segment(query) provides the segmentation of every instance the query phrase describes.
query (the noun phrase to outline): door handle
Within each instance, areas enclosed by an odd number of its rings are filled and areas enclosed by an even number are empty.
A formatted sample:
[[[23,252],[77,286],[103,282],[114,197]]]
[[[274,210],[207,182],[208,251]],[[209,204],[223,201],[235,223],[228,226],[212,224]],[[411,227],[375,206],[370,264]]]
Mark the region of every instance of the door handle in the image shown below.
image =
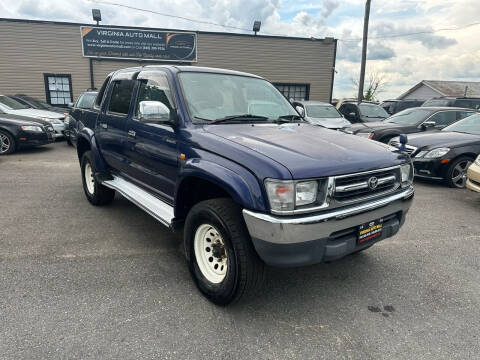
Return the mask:
[[[136,132],[133,130],[129,130],[128,132],[128,136],[134,138],[136,137]]]

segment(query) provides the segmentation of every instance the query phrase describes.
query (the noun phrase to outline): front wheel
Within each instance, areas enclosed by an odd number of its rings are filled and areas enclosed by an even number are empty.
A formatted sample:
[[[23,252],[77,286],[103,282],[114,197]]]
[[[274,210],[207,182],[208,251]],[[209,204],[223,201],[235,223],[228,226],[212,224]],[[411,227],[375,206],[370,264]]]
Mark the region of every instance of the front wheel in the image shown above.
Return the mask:
[[[459,157],[452,162],[448,170],[446,179],[447,185],[453,188],[465,188],[466,184],[467,176],[467,171],[468,167],[473,163],[473,159],[469,157]]]
[[[0,131],[0,155],[5,155],[13,153],[15,150],[15,142],[13,138],[9,133],[2,131]]]
[[[93,154],[91,151],[87,151],[82,155],[81,165],[82,181],[85,194],[89,202],[94,205],[104,205],[112,202],[115,195],[115,191],[101,184],[94,176],[95,172],[94,162],[93,158]]]
[[[230,199],[214,199],[201,202],[195,205],[188,214],[185,225],[184,241],[187,258],[191,274],[199,290],[211,301],[219,305],[225,305],[237,301],[246,295],[252,294],[262,285],[265,275],[265,266],[255,251],[242,217],[240,207]]]

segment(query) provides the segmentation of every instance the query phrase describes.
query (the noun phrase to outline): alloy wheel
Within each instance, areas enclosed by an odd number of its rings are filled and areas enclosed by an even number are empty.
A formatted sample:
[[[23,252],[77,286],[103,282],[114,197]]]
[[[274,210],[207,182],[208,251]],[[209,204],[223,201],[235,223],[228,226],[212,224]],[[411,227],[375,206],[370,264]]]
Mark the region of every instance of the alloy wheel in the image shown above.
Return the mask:
[[[452,172],[452,183],[458,188],[464,188],[466,185],[467,175],[467,171],[468,167],[472,164],[472,161],[468,160],[464,160],[460,162],[454,167],[454,168]]]
[[[7,153],[9,150],[11,145],[10,140],[5,134],[1,134],[0,132],[0,153]]]

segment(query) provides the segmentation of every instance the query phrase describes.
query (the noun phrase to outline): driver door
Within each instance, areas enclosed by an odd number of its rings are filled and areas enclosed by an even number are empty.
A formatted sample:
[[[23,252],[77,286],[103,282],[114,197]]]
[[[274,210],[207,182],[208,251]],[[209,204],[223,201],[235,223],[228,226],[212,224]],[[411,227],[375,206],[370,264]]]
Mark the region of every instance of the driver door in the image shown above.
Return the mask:
[[[172,92],[165,72],[158,70],[147,70],[139,73],[137,78],[138,86],[138,92],[135,103],[133,116],[128,119],[126,128],[127,138],[127,160],[129,164],[128,169],[129,174],[140,183],[139,185],[146,187],[168,202],[173,203],[175,185],[178,171],[178,161],[177,138],[175,123],[176,113]],[[170,118],[164,122],[141,122],[140,103],[145,101],[150,102],[160,102],[168,108]]]

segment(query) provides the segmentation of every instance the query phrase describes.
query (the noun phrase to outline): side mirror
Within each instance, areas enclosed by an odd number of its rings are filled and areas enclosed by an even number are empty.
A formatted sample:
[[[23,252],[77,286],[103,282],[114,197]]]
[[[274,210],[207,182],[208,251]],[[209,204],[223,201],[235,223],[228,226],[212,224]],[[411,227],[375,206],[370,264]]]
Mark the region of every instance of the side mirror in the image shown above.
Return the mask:
[[[304,108],[300,106],[296,106],[295,108],[302,118],[305,117],[305,112]]]
[[[432,121],[425,121],[421,126],[424,131],[428,129],[428,128],[432,128],[436,126],[436,123]]]
[[[139,120],[146,123],[165,122],[170,122],[170,109],[166,105],[161,102],[157,101],[141,101],[138,106],[139,106],[138,112],[139,116]]]

